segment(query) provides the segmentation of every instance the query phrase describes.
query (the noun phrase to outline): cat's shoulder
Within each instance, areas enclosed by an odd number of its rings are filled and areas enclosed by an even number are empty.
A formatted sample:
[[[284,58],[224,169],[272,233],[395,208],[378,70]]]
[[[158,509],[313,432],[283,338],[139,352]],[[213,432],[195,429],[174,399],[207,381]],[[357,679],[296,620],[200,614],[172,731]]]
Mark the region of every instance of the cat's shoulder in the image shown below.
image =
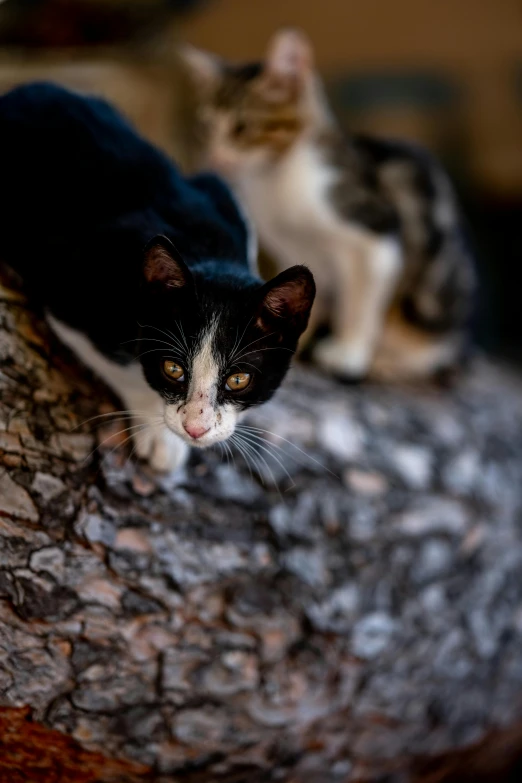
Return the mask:
[[[239,261],[247,265],[252,274],[257,274],[257,262],[258,250],[256,233],[247,214],[229,186],[219,177],[213,173],[203,172],[186,179],[184,183],[189,204],[189,193],[194,198],[201,199],[201,205],[200,218],[202,222],[209,221],[209,229],[218,239],[216,247],[218,256]],[[206,251],[202,250],[203,256]]]

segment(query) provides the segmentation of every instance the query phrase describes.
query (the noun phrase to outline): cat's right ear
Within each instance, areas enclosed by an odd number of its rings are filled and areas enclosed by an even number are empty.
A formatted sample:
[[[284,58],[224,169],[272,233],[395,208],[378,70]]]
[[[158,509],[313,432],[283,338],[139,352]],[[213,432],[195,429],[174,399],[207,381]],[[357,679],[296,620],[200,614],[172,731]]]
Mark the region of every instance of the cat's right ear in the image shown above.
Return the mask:
[[[307,85],[313,74],[313,50],[308,38],[300,30],[292,28],[285,28],[278,31],[269,42],[261,84],[266,97],[276,102],[282,102],[297,97]]]
[[[147,283],[154,284],[170,289],[181,289],[192,285],[193,279],[190,271],[173,244],[168,238],[162,235],[158,235],[151,239],[145,248],[144,255],[144,276]]]
[[[204,51],[198,49],[188,44],[184,44],[179,47],[179,55],[192,81],[201,94],[207,95],[211,93],[217,86],[220,80],[221,68],[220,60],[215,56]]]

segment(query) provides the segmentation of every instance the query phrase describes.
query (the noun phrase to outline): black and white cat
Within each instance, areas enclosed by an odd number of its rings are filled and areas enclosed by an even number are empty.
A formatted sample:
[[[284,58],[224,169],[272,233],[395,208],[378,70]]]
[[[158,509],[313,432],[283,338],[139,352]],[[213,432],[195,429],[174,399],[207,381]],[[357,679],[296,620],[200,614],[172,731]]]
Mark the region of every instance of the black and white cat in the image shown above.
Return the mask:
[[[4,197],[0,221],[0,258],[14,268],[46,309],[55,331],[120,397],[135,420],[136,452],[157,470],[170,471],[181,465],[190,446],[207,447],[231,437],[241,412],[270,398],[283,380],[301,333],[306,327],[315,292],[313,276],[304,266],[295,266],[264,285],[257,275],[249,230],[226,185],[211,174],[184,179],[168,159],[136,134],[121,116],[103,100],[83,97],[48,83],[20,87],[0,98],[0,167]]]
[[[304,262],[314,273],[318,290],[308,334],[320,322],[328,322],[332,335],[316,344],[314,358],[323,368],[352,379],[370,374],[388,379],[425,376],[456,363],[460,358],[474,295],[474,271],[463,235],[460,215],[449,180],[439,164],[427,152],[412,145],[342,132],[331,113],[318,73],[314,68],[312,46],[300,31],[285,29],[275,34],[262,61],[235,65],[189,47],[182,50],[200,93],[200,113],[205,134],[204,162],[226,177],[248,209],[264,245],[281,268]]]

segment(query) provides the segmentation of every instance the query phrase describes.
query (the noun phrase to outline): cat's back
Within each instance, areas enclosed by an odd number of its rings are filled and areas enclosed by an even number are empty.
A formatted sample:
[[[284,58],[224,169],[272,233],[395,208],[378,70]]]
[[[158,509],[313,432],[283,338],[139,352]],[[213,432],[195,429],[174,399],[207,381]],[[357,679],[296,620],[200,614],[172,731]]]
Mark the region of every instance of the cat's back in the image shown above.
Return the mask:
[[[18,217],[24,212],[33,220],[47,221],[60,215],[62,221],[80,225],[83,221],[106,218],[115,214],[137,209],[151,200],[157,192],[172,185],[173,170],[162,155],[138,136],[122,116],[102,99],[80,95],[54,84],[38,83],[19,87],[0,97],[0,166],[4,188],[10,193],[11,219]]]
[[[447,230],[456,226],[459,221],[458,209],[452,185],[441,163],[428,149],[414,142],[364,136],[354,136],[352,143],[357,154],[364,158],[375,173],[376,185],[390,201],[398,212],[401,219],[407,223],[413,218],[419,219],[422,213],[430,215],[433,222],[440,230]]]

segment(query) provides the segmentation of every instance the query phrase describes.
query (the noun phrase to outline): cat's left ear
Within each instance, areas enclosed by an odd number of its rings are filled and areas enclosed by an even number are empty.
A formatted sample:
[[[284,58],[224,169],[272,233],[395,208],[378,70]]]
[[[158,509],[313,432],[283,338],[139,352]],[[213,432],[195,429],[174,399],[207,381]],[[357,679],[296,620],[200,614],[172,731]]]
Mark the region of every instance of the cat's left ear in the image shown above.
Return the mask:
[[[193,281],[191,273],[181,256],[171,241],[163,235],[158,235],[149,241],[144,252],[144,276],[146,281],[151,284],[157,284],[165,288],[174,289],[180,289],[191,285]]]
[[[179,48],[178,52],[183,64],[186,68],[190,78],[197,90],[205,96],[213,92],[220,82],[222,63],[216,56],[187,44],[183,44]]]
[[[297,338],[306,328],[315,296],[316,289],[313,275],[307,267],[298,264],[282,272],[263,287],[261,305],[257,321],[257,325],[266,330],[281,329],[281,331],[292,331]]]
[[[299,94],[311,77],[313,72],[313,51],[310,43],[304,33],[296,29],[290,28],[278,31],[270,41],[265,61],[262,83],[265,90],[275,100],[286,100]]]

